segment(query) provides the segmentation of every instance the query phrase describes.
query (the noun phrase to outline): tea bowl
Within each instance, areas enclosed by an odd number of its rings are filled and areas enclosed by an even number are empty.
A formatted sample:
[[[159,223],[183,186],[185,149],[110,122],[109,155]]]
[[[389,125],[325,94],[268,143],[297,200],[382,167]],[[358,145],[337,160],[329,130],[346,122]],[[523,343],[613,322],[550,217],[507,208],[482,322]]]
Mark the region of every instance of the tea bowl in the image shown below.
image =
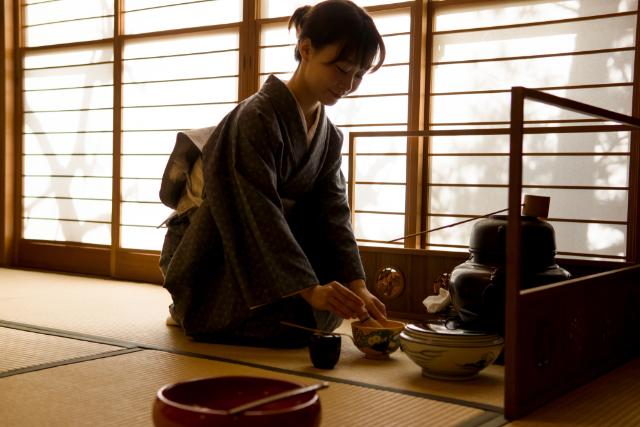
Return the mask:
[[[462,337],[417,336],[406,330],[400,333],[400,339],[402,350],[412,361],[422,368],[422,375],[431,378],[449,380],[463,380],[475,378],[478,373],[494,362],[499,355],[504,345],[504,338],[497,336],[487,336],[486,339],[466,340]]]
[[[404,323],[397,321],[387,320],[382,322],[383,328],[362,325],[360,321],[351,322],[351,326],[354,342],[357,348],[365,354],[365,358],[382,360],[388,359],[390,354],[397,350],[400,346],[399,336],[405,325]]]
[[[232,408],[271,395],[300,387],[301,385],[292,382],[268,378],[245,376],[222,376],[196,379],[165,385],[157,391],[152,413],[153,422],[156,427],[201,427],[213,425],[224,427],[279,427],[291,425],[309,427],[318,427],[320,423],[321,408],[319,398],[314,390],[261,405],[236,414],[227,413]]]

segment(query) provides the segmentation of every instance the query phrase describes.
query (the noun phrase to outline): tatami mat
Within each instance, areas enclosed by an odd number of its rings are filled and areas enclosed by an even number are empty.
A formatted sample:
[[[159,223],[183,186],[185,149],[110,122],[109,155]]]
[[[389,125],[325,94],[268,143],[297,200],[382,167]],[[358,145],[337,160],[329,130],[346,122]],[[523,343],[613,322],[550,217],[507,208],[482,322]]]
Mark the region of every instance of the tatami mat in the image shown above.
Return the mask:
[[[502,366],[490,366],[475,379],[459,382],[434,380],[423,377],[420,369],[401,351],[395,352],[388,361],[376,361],[365,359],[348,338],[343,338],[342,353],[338,364],[334,370],[319,370],[312,367],[306,349],[285,350],[264,349],[197,343],[187,339],[179,328],[165,326],[170,296],[159,286],[147,284],[115,281],[57,274],[7,269],[0,269],[0,320],[16,322],[129,342],[153,348],[206,355],[297,372],[302,374],[376,386],[440,398],[444,400],[467,402],[478,407],[497,410],[503,406],[504,379]],[[346,321],[339,330],[350,333],[349,325]]]
[[[166,383],[198,377],[224,375],[255,375],[284,379],[310,385],[315,380],[245,366],[148,350],[108,358],[67,365],[0,379],[0,412],[5,426],[34,426],[38,425],[57,426],[151,426],[151,409],[156,390]],[[329,388],[319,391],[322,407],[322,427],[365,426],[369,427],[384,426],[428,426],[479,425],[474,420],[492,419],[482,410],[412,396],[332,382]]]
[[[536,427],[546,425],[559,425],[593,427],[635,427],[640,426],[640,359],[636,359],[580,388],[573,391],[520,420],[515,421],[509,425],[516,427]]]
[[[121,350],[123,348],[114,346],[30,332],[0,327],[0,372],[2,376],[59,363],[64,363],[70,360],[84,358]]]

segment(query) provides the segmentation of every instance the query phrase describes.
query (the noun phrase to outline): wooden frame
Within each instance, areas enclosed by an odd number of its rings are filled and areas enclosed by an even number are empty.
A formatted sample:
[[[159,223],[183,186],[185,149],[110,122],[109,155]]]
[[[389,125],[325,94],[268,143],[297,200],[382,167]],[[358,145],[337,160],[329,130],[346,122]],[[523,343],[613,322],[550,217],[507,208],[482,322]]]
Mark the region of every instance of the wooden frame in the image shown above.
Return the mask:
[[[629,260],[637,265],[527,290],[521,290],[521,225],[520,208],[522,188],[522,154],[523,136],[533,130],[524,126],[523,113],[526,99],[622,124],[635,135],[640,127],[640,119],[620,114],[582,103],[521,87],[513,87],[511,94],[510,164],[509,175],[509,209],[507,233],[507,279],[505,377],[505,416],[509,419],[519,418],[555,398],[639,354],[637,322],[640,306],[640,266],[633,250]],[[637,221],[637,206],[629,208],[636,216],[632,224]],[[622,297],[618,300],[611,295]],[[630,241],[629,248],[634,249]]]
[[[441,1],[412,0],[366,8],[372,12],[402,8],[411,8],[411,64],[409,84],[409,106],[408,129],[423,129],[429,123],[430,105],[428,100],[432,55],[433,19],[435,11],[441,8],[477,3],[481,4],[500,3],[495,1],[477,0],[445,0]],[[21,185],[17,176],[21,176],[21,147],[18,134],[12,136],[15,145],[5,143],[4,150],[11,150],[12,157],[5,161],[13,170],[5,184],[11,191],[5,191],[7,202],[13,202],[14,209],[3,210],[4,235],[0,234],[3,240],[5,254],[12,253],[9,257],[3,256],[5,264],[24,265],[38,262],[30,252],[46,246],[47,242],[24,241],[20,239],[22,224],[19,213],[21,209]],[[239,100],[257,91],[259,79],[258,65],[256,61],[258,56],[260,27],[263,23],[280,21],[285,18],[264,19],[259,16],[259,0],[243,0],[243,22],[239,24],[240,44]],[[113,225],[112,230],[111,254],[107,265],[110,276],[116,278],[142,280],[160,283],[161,279],[156,266],[157,251],[131,250],[119,248],[119,226]],[[422,185],[421,173],[431,160],[420,136],[414,136],[407,153],[410,159],[412,183],[407,200],[406,211],[411,213],[408,218],[406,231],[423,229],[428,207],[420,202],[428,199],[429,186]],[[233,26],[238,24],[225,24],[206,27],[159,31],[154,33],[125,35],[123,31],[122,0],[113,0],[115,8],[114,22],[116,31],[113,39],[68,44],[74,46],[101,43],[112,43],[115,53],[119,56],[125,40],[189,33]],[[118,105],[121,101],[121,92],[118,82],[114,80],[114,131],[113,170],[116,177],[120,167],[120,133],[121,121]],[[63,263],[83,245],[74,243],[52,242],[52,248],[56,248],[54,258]],[[117,225],[120,215],[120,182],[113,182],[112,222]],[[635,224],[631,223],[629,227],[630,254],[639,254],[640,240]],[[21,34],[21,6],[14,11],[14,46],[19,46],[17,41]],[[104,267],[94,265],[87,269],[85,265],[76,265],[72,272],[104,271]],[[632,171],[636,170],[639,162],[638,145],[633,143]],[[638,188],[640,177],[636,171],[629,184],[631,189]],[[116,56],[114,63],[115,77],[119,77],[122,66]],[[22,129],[22,115],[16,114],[14,129]],[[414,239],[411,248],[424,247],[424,239]],[[14,111],[21,111],[21,96],[16,96]],[[637,99],[638,85],[637,81],[634,85],[634,99]],[[16,62],[16,76],[21,74],[20,64]],[[45,50],[51,47],[45,46],[27,50]],[[637,198],[637,190],[632,190],[629,196]],[[637,202],[629,205],[637,212]],[[11,8],[11,2],[5,2],[5,8]],[[14,93],[21,94],[21,88],[17,87]],[[88,244],[87,249],[91,251],[95,250]],[[20,82],[18,78],[14,83],[19,86]],[[636,69],[640,66],[636,60]]]
[[[15,28],[13,24],[16,11],[12,2],[4,2],[0,11],[0,21],[2,25],[2,30],[0,34],[0,40],[3,66],[0,72],[1,82],[0,90],[2,97],[2,102],[0,106],[0,125],[1,130],[0,138],[0,266],[6,266],[12,264],[14,251],[13,244],[15,237],[14,231],[15,177],[15,158],[13,142],[15,138],[15,107],[14,103],[15,95],[14,91],[15,79]]]
[[[161,284],[163,280],[158,267],[159,251],[120,248],[120,180],[114,179],[112,185],[112,216],[111,245],[103,246],[70,242],[22,240],[22,190],[20,181],[22,162],[21,133],[12,133],[3,149],[12,151],[6,162],[12,166],[11,179],[6,181],[6,186],[11,188],[10,192],[0,194],[13,202],[11,206],[3,210],[0,218],[3,223],[8,222],[12,226],[0,228],[0,237],[8,249],[0,254],[0,264],[34,268],[52,269],[74,273],[103,275],[119,279],[142,281]],[[122,90],[121,86],[122,52],[125,41],[173,35],[179,35],[225,28],[237,28],[240,34],[238,99],[242,100],[257,91],[259,82],[259,68],[258,59],[260,27],[265,22],[283,21],[287,18],[262,19],[259,15],[259,0],[241,0],[243,4],[242,22],[214,25],[202,27],[165,30],[142,34],[124,34],[124,0],[112,0],[114,5],[114,34],[112,38],[48,46],[24,47],[17,40],[22,35],[23,7],[15,7],[15,11],[10,20],[15,36],[11,43],[15,50],[17,59],[26,52],[45,51],[62,47],[75,47],[109,43],[114,48],[113,133],[113,157],[112,166],[113,176],[119,176],[120,169],[122,120],[121,116]],[[420,10],[424,2],[418,0],[411,0],[393,4],[368,7],[371,12],[407,8],[412,10],[412,31],[422,32],[422,38],[415,40],[411,47],[411,56],[424,58],[425,29],[426,25]],[[420,69],[414,67],[410,73],[410,85],[415,94],[426,85]],[[22,89],[20,79],[16,78],[15,99],[13,111],[22,112]],[[420,96],[410,95],[409,100],[412,112],[420,103]],[[13,129],[22,129],[22,114],[16,114]],[[412,126],[420,126],[422,122],[414,112],[411,118]],[[22,76],[22,65],[16,60],[15,76]],[[4,0],[5,9],[15,3]],[[12,253],[9,260],[5,254]]]
[[[0,248],[0,265],[36,268],[111,277],[118,279],[162,283],[162,278],[158,265],[159,251],[133,250],[120,247],[121,184],[119,179],[112,179],[112,213],[111,244],[105,246],[80,243],[22,239],[21,201],[22,192],[20,179],[22,163],[21,134],[12,129],[22,129],[22,115],[13,113],[22,111],[22,82],[13,72],[13,67],[9,76],[2,75],[5,85],[13,89],[4,99],[12,105],[11,115],[16,119],[7,125],[6,133],[11,132],[11,138],[2,139],[2,153],[8,152],[5,169],[4,155],[0,172],[6,170],[10,177],[3,183],[3,187],[10,187],[10,191],[0,191],[0,201],[11,200],[13,204],[2,203],[0,234],[3,244]],[[246,60],[240,63],[238,97],[242,99],[250,95],[250,88],[255,86],[250,47],[256,35],[246,20],[255,15],[256,0],[243,0],[243,23],[224,24],[195,28],[165,30],[144,34],[124,34],[123,0],[114,0],[114,37],[107,39],[57,45],[24,48],[19,41],[22,33],[21,24],[24,19],[21,5],[14,7],[14,1],[4,0],[3,7],[7,10],[12,10],[13,14],[4,18],[9,24],[4,34],[11,29],[14,36],[6,40],[8,47],[15,49],[15,74],[21,76],[23,71],[18,59],[26,51],[44,51],[58,48],[111,44],[114,52],[113,127],[113,152],[112,168],[114,177],[120,176],[121,165],[122,95],[122,53],[125,42],[129,40],[184,34],[233,27],[237,27],[241,35],[239,55]]]
[[[640,309],[640,268],[635,249],[635,238],[630,238],[627,247],[627,263],[600,263],[600,272],[584,271],[577,278],[527,290],[521,290],[521,211],[523,138],[525,134],[563,132],[622,131],[632,132],[632,145],[636,145],[640,119],[530,89],[515,86],[511,93],[511,125],[509,129],[375,132],[354,132],[350,134],[350,165],[349,198],[353,203],[355,188],[355,141],[358,137],[389,136],[421,137],[477,134],[510,135],[509,170],[509,208],[507,234],[507,277],[505,369],[505,416],[509,419],[519,418],[554,399],[640,354],[640,332],[637,328]],[[389,313],[406,318],[421,318],[419,303],[424,297],[425,283],[430,284],[441,272],[448,272],[464,259],[453,254],[392,248],[385,250],[364,247],[361,251],[367,274],[371,278],[380,267],[395,266],[409,276],[406,294],[396,301],[387,301]],[[552,127],[546,128],[534,127],[526,128],[523,115],[525,100],[536,101],[618,123],[617,125]],[[637,224],[638,206],[632,204],[636,196],[629,196],[630,224]],[[637,179],[637,172],[630,171],[631,179]],[[422,295],[416,292],[416,287],[423,291]],[[630,148],[632,154],[638,151]]]

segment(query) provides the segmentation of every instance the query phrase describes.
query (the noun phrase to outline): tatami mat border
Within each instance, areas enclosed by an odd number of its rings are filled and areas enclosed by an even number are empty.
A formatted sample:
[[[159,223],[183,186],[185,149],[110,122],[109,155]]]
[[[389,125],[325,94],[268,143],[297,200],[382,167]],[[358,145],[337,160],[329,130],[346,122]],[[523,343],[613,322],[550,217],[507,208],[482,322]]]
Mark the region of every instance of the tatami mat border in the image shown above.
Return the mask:
[[[0,326],[17,329],[25,331],[45,334],[123,347],[122,351],[108,352],[113,355],[142,350],[155,350],[180,355],[237,364],[286,374],[287,374],[346,384],[422,398],[475,408],[486,411],[485,413],[464,424],[462,427],[476,426],[481,427],[497,427],[506,424],[501,408],[490,405],[420,392],[392,387],[388,387],[324,375],[298,371],[227,358],[223,357],[154,346],[96,336],[51,328],[8,321],[0,320]],[[97,354],[96,357],[87,356],[86,360],[101,358]]]
[[[66,359],[53,362],[39,364],[3,372],[0,373],[0,378],[3,378],[15,375],[37,371],[56,367],[78,363],[121,355],[134,352],[142,351],[144,349],[136,348],[122,348],[124,349],[100,353],[92,355]]]
[[[146,347],[130,342],[110,338],[79,333],[71,331],[67,331],[51,328],[15,322],[0,320],[0,327],[4,327],[14,329],[30,332],[61,337],[109,345],[125,348],[146,348]]]

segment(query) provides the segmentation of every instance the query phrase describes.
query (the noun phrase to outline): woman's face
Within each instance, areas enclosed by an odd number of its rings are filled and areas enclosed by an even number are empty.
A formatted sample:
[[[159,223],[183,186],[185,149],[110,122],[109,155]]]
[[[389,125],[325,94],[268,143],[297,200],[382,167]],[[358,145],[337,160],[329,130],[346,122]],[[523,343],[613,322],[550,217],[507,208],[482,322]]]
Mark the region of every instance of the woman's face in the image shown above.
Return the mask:
[[[333,105],[341,98],[355,91],[360,84],[363,76],[367,69],[363,69],[353,60],[342,60],[334,62],[340,50],[340,44],[328,45],[319,49],[314,49],[309,40],[305,39],[301,42],[300,49],[302,58],[303,76],[309,92],[320,102],[325,105]]]

